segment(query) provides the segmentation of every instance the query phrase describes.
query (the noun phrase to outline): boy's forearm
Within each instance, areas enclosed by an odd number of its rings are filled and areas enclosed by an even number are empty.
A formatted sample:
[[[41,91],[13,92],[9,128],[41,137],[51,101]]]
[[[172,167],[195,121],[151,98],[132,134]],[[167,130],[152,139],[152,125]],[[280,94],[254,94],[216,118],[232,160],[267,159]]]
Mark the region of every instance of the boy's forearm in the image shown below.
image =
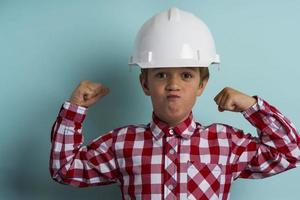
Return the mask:
[[[82,126],[82,122],[84,121],[86,114],[86,109],[70,103],[66,101],[61,108],[58,116],[52,128],[51,133],[51,141],[52,143],[50,159],[50,171],[51,175],[56,181],[63,182],[61,175],[65,172],[65,165],[69,162],[74,158],[76,149],[79,149],[83,141],[83,137],[81,134]],[[68,109],[63,108],[67,107]]]
[[[52,129],[52,145],[50,159],[50,172],[53,179],[59,182],[79,187],[84,187],[114,183],[118,173],[115,162],[114,153],[112,148],[113,132],[110,132],[99,137],[87,146],[83,146],[82,124],[86,115],[87,109],[71,103],[69,102],[65,102],[60,111],[57,119]]]
[[[241,177],[248,178],[256,178],[269,176],[274,174],[279,173],[288,169],[296,167],[300,162],[300,137],[298,132],[292,122],[279,112],[276,108],[272,106],[262,99],[258,97],[258,102],[254,105],[248,109],[242,112],[246,119],[254,126],[258,129],[259,137],[257,155],[251,160],[250,167],[248,174],[244,173]],[[260,169],[261,173],[256,173],[251,172],[251,167],[256,170]]]
[[[253,125],[260,130],[261,135],[259,136],[263,143],[269,141],[262,136],[273,136],[269,139],[275,144],[280,146],[284,146],[292,144],[296,145],[295,147],[299,148],[300,136],[293,123],[276,108],[257,96],[258,102],[248,109],[241,113],[249,120],[249,122]],[[283,143],[278,143],[276,139],[281,140]]]

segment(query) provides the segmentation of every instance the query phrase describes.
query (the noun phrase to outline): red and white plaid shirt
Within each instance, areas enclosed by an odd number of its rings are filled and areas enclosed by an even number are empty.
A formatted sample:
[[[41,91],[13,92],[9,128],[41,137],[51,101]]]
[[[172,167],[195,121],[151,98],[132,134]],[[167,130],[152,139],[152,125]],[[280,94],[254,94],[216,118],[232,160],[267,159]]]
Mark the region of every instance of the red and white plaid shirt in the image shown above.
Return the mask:
[[[153,114],[153,119],[148,125],[130,125],[118,128],[94,140],[88,146],[83,146],[82,124],[86,115],[87,108],[71,104],[66,101],[62,106],[56,121],[52,128],[52,133],[51,137],[52,145],[50,163],[50,171],[53,179],[61,183],[82,187],[100,185],[119,182],[123,199],[211,199],[229,199],[231,184],[236,178],[264,178],[282,172],[295,167],[299,164],[300,156],[300,138],[293,124],[275,108],[259,97],[256,97],[259,102],[242,113],[251,124],[257,128],[259,137],[254,137],[249,134],[244,134],[242,130],[223,124],[213,124],[205,127],[194,121],[192,114],[183,122],[175,127],[170,127],[161,121]]]

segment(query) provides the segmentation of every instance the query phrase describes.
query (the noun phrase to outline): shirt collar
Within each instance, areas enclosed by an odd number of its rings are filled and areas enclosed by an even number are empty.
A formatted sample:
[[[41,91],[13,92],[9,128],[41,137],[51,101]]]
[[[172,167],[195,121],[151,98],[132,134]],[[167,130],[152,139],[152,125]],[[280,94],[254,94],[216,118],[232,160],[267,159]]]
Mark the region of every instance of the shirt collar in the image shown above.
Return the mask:
[[[174,127],[171,127],[166,123],[162,121],[156,116],[154,112],[152,114],[152,120],[150,124],[150,128],[153,135],[157,140],[164,136],[165,134],[167,137],[174,136],[178,136],[187,139],[189,139],[194,132],[194,131],[196,128],[196,122],[194,121],[192,112],[190,112],[189,116],[182,122]]]

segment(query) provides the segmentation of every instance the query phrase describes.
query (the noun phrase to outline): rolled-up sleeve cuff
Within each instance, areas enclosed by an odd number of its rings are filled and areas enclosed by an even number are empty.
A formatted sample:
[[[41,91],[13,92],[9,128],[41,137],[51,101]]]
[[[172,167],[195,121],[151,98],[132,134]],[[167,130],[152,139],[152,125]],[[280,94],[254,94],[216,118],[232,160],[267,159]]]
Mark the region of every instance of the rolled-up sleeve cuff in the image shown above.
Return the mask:
[[[240,112],[244,115],[244,117],[248,118],[249,117],[254,113],[264,108],[263,103],[264,105],[264,103],[263,99],[257,96],[253,96],[255,99],[256,97],[257,102],[253,105],[244,111]]]
[[[63,104],[59,113],[59,116],[66,119],[76,122],[81,123],[84,121],[88,108],[74,104],[71,103],[67,101],[66,100]]]

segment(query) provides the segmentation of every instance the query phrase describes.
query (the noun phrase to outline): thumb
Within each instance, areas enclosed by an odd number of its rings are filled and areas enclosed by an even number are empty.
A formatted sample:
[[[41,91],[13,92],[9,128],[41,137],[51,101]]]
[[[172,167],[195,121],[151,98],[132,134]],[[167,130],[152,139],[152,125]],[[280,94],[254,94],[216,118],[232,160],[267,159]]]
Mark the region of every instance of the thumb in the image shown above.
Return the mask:
[[[89,90],[88,90],[84,92],[83,96],[83,100],[86,101],[90,100],[91,99],[95,96],[95,93]]]
[[[97,94],[91,95],[86,99],[85,98],[85,103],[88,107],[99,101],[102,97],[106,96],[109,92],[109,89],[107,88],[103,89],[102,90],[102,91]]]
[[[90,89],[86,91],[85,90],[84,99],[85,101],[93,99],[97,99],[106,95],[109,93],[109,89],[105,87],[101,87],[103,88],[98,88],[95,90],[90,90]]]
[[[219,106],[218,107],[218,111],[221,112],[222,112],[226,110],[224,109]]]

